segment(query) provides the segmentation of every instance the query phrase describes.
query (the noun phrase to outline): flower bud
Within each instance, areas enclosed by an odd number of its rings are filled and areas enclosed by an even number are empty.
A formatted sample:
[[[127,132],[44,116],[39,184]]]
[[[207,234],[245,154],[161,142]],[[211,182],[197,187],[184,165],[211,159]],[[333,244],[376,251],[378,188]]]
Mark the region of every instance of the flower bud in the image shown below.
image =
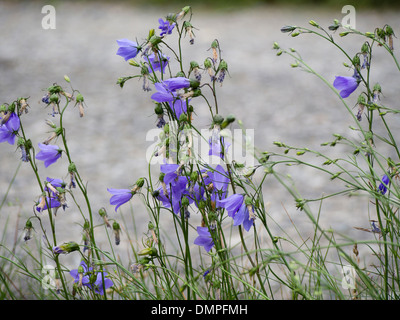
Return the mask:
[[[115,221],[113,223],[113,230],[115,238],[115,244],[118,245],[120,244],[120,233],[121,229],[119,223]]]
[[[310,19],[309,24],[315,27],[319,28],[319,24],[314,21],[315,20],[311,20]]]
[[[225,118],[221,124],[221,129],[223,129],[227,127],[227,126],[235,121],[235,116],[231,114],[229,115]]]

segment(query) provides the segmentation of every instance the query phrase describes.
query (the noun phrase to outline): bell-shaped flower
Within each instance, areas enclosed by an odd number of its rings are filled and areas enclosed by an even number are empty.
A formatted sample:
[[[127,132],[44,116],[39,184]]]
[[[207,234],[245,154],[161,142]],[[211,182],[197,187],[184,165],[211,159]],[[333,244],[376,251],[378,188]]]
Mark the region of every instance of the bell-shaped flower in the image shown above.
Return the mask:
[[[131,189],[117,189],[109,188],[106,190],[112,194],[112,196],[110,199],[110,204],[112,205],[116,205],[115,210],[115,211],[123,204],[127,202],[132,198],[134,193],[133,193]]]
[[[384,195],[387,191],[387,187],[390,181],[388,176],[386,175],[385,174],[382,178],[382,182],[380,184],[378,188],[380,192]]]
[[[348,97],[350,94],[356,90],[360,82],[360,77],[357,71],[355,69],[353,76],[350,77],[336,76],[333,85],[336,89],[340,91],[340,95],[343,99],[344,98]]]
[[[56,162],[61,156],[62,151],[58,146],[54,145],[48,145],[40,143],[38,145],[41,150],[40,151],[36,156],[36,159],[44,161],[45,168]]]
[[[171,34],[174,27],[175,27],[176,23],[170,23],[169,21],[165,21],[161,18],[157,21],[159,21],[159,27],[158,27],[161,31],[160,36],[162,36],[166,34]]]
[[[214,245],[214,242],[210,233],[207,227],[197,227],[197,229],[198,237],[194,240],[194,244],[201,246],[203,246],[206,251],[209,252]]]

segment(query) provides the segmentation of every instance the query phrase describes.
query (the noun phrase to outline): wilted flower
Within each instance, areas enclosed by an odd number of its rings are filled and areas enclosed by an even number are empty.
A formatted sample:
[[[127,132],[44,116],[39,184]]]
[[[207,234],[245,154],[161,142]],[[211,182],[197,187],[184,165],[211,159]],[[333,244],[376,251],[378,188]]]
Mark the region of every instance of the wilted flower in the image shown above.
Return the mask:
[[[24,230],[25,230],[24,241],[27,241],[31,239],[31,231],[33,230],[33,226],[31,221],[28,219],[25,225]]]
[[[41,143],[38,144],[41,151],[36,155],[36,159],[44,161],[45,168],[56,162],[61,156],[62,151],[58,146],[54,145],[48,145]]]
[[[210,233],[207,227],[197,227],[198,237],[194,240],[194,244],[201,246],[203,246],[206,251],[209,252],[214,245],[214,242]]]
[[[141,48],[137,43],[128,39],[119,39],[121,40],[117,40],[119,47],[116,54],[119,55],[125,59],[125,61],[136,57]]]

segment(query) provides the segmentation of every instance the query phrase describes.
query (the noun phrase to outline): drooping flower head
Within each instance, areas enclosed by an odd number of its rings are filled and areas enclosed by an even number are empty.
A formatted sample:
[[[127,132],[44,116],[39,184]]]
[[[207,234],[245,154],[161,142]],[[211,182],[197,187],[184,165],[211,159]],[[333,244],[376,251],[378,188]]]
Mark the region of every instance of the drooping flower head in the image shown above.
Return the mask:
[[[343,99],[344,98],[348,97],[350,94],[356,90],[360,82],[360,77],[357,71],[355,69],[354,71],[354,75],[350,77],[336,76],[333,85],[336,89],[340,91],[340,95]]]
[[[41,150],[36,156],[36,159],[43,161],[46,168],[57,161],[61,156],[62,151],[58,146],[54,145],[48,145],[41,143],[37,144]]]
[[[240,194],[234,194],[220,201],[219,202],[220,206],[226,209],[229,217],[233,218],[233,225],[235,226],[242,225],[246,231],[249,231],[251,227],[254,223],[254,217],[251,216],[249,210],[249,206],[250,205],[246,204],[244,196]]]
[[[7,141],[9,144],[13,145],[15,142],[15,138],[17,134],[20,127],[20,122],[19,118],[16,113],[12,112],[7,121],[4,123],[0,125],[0,143],[3,142]],[[1,118],[0,118],[0,119],[5,120]]]
[[[112,205],[116,205],[115,210],[116,211],[123,204],[127,202],[132,198],[134,193],[131,189],[117,189],[109,188],[106,190],[112,194],[112,196],[110,199],[110,204]]]
[[[136,57],[141,48],[137,43],[128,39],[119,39],[121,40],[117,40],[119,47],[116,54],[119,55],[125,59],[125,61],[132,59]]]
[[[197,227],[197,229],[198,237],[194,240],[194,244],[201,246],[203,246],[206,251],[209,252],[214,245],[214,242],[210,233],[207,227]]]
[[[384,195],[387,191],[387,187],[390,181],[388,176],[386,175],[385,174],[382,178],[382,182],[380,184],[378,188],[380,192]]]
[[[168,64],[169,59],[171,59],[167,56],[162,54],[160,56],[153,53],[147,56],[144,56],[144,60],[149,64],[148,70],[150,74],[156,71],[159,71],[163,73],[165,72],[165,69]]]

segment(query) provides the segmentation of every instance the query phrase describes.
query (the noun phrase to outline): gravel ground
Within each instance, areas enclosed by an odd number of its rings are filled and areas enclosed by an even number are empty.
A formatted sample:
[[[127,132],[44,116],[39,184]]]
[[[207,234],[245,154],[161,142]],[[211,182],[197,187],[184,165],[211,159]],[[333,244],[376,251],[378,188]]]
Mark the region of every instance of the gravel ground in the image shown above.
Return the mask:
[[[136,7],[117,2],[95,3],[56,2],[56,30],[44,30],[40,24],[44,16],[41,12],[43,2],[1,2],[0,3],[0,30],[2,42],[0,49],[0,102],[10,102],[21,96],[30,96],[30,108],[24,130],[35,144],[48,137],[48,128],[45,123],[48,111],[39,103],[45,88],[55,82],[63,84],[63,75],[68,74],[74,87],[83,93],[87,105],[85,117],[79,119],[77,110],[70,113],[65,120],[70,151],[82,177],[88,182],[89,194],[94,211],[105,206],[111,218],[121,218],[108,203],[110,196],[106,188],[125,188],[147,173],[146,150],[152,142],[146,141],[146,132],[154,127],[155,121],[150,94],[142,91],[140,82],[131,79],[122,91],[116,84],[118,77],[131,75],[132,69],[123,59],[115,54],[117,49],[116,38],[140,39],[146,37],[150,28],[157,28],[159,19],[176,8]],[[233,113],[255,132],[255,145],[262,150],[274,150],[272,142],[277,140],[293,145],[318,149],[321,143],[332,139],[332,133],[352,134],[348,128],[352,120],[330,89],[314,76],[291,68],[289,57],[277,57],[272,47],[275,40],[284,48],[295,47],[312,67],[332,82],[335,75],[350,75],[342,63],[345,59],[330,46],[308,35],[292,38],[279,32],[283,25],[306,25],[311,18],[326,26],[335,18],[342,19],[341,9],[304,8],[258,7],[224,12],[199,10],[194,6],[193,24],[196,28],[195,46],[183,45],[187,53],[187,63],[191,60],[204,61],[212,40],[219,39],[224,58],[229,64],[229,77],[218,91],[221,114]],[[7,201],[14,204],[2,207],[0,222],[8,222],[6,242],[13,243],[15,229],[19,235],[39,193],[29,166],[23,164],[8,195]],[[354,226],[368,227],[369,214],[367,200],[360,198],[335,198],[324,202],[321,220],[323,227],[331,227],[344,234],[359,239],[366,239],[371,235],[353,229]],[[307,238],[311,226],[304,214],[295,209],[293,199],[271,180],[267,178],[265,186],[266,201],[270,202],[270,215],[287,232],[294,235],[295,231],[287,214]],[[388,56],[382,50],[376,49],[373,79],[382,85],[385,105],[396,106],[400,98],[396,71]],[[291,169],[296,185],[305,197],[317,196],[333,191],[337,185],[307,169]],[[357,11],[357,28],[364,32],[387,23],[399,31],[400,12]],[[18,165],[19,155],[14,146],[1,144],[0,195],[5,193]],[[80,240],[79,212],[72,209],[57,215],[58,241]],[[133,205],[137,233],[142,234],[149,219],[140,203],[134,198]],[[66,158],[49,168],[39,167],[42,177],[66,177]],[[209,126],[206,105],[197,105],[198,128]],[[355,41],[341,42],[355,54],[361,46],[361,39],[354,37]],[[122,236],[122,243],[117,254],[125,256],[128,243],[127,230]],[[393,131],[399,133],[398,119],[393,119]],[[345,147],[337,147],[334,151],[345,151]],[[128,206],[123,211],[128,214]]]

